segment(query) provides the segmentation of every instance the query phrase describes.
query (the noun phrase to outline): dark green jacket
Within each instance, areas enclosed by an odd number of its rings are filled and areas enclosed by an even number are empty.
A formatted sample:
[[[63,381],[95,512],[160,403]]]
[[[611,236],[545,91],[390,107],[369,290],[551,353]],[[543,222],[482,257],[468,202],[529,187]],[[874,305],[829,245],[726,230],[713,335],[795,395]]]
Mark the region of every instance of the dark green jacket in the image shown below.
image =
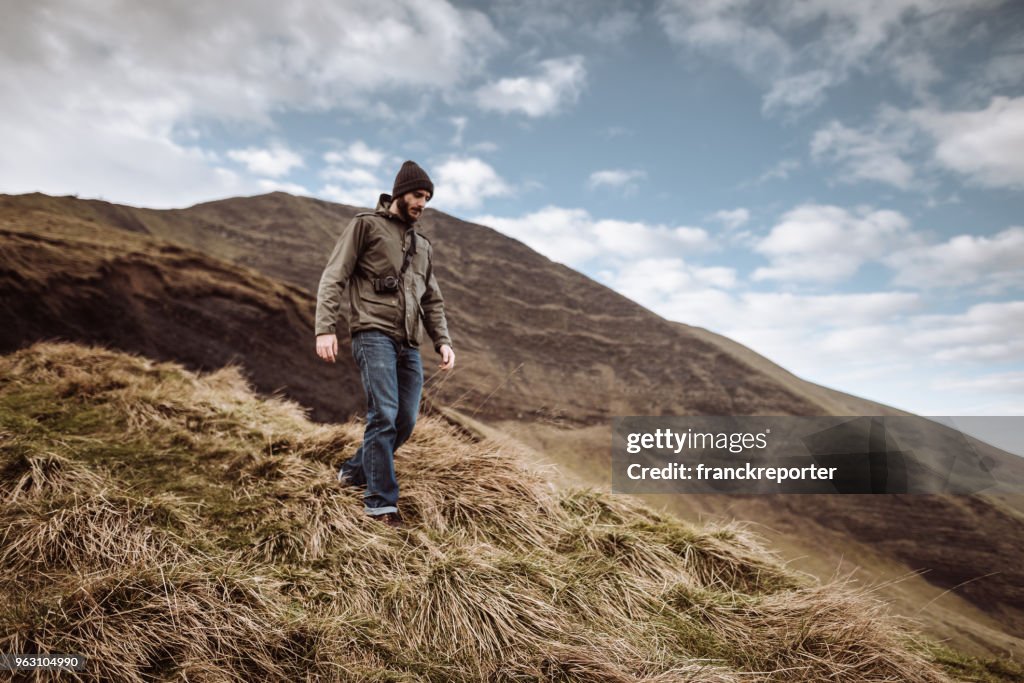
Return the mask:
[[[400,274],[405,252],[408,248],[414,232],[403,220],[387,212],[392,200],[388,194],[382,194],[375,211],[356,215],[341,234],[320,279],[315,322],[316,335],[335,333],[344,289],[348,286],[349,312],[349,329],[351,334],[365,330],[379,330],[414,347],[419,347],[424,325],[438,350],[444,344],[451,345],[445,315],[442,294],[433,273],[431,245],[422,234],[416,233],[416,250],[396,292],[375,292],[372,279]]]

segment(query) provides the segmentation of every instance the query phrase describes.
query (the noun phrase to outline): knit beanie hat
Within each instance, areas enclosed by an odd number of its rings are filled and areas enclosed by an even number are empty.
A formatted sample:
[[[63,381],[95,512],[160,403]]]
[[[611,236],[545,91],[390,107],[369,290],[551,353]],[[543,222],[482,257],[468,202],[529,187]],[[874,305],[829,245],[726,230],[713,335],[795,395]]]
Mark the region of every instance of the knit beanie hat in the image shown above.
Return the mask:
[[[392,195],[393,198],[397,198],[409,192],[420,189],[424,189],[429,191],[432,198],[434,193],[434,185],[425,171],[413,161],[409,160],[404,162],[395,179]]]

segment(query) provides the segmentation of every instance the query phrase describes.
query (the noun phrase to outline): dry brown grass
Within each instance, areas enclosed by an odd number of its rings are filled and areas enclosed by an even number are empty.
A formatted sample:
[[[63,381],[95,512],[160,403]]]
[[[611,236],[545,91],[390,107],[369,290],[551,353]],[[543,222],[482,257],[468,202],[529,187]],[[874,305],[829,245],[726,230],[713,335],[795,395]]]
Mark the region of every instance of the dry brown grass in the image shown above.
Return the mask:
[[[103,488],[104,480],[102,476],[80,463],[54,453],[40,452],[32,456],[20,451],[16,456],[14,453],[21,450],[13,440],[8,439],[3,450],[13,456],[6,460],[0,474],[0,494],[6,503],[12,504],[29,500],[65,495],[73,491],[83,491],[96,492]]]
[[[82,680],[593,681],[664,683],[680,681],[944,681],[943,673],[908,647],[909,632],[870,596],[839,584],[822,586],[786,571],[743,527],[694,528],[624,499],[590,491],[557,492],[505,447],[471,440],[436,418],[424,418],[396,460],[407,527],[397,532],[363,516],[359,492],[336,484],[334,465],[359,444],[361,424],[315,425],[288,401],[256,398],[235,368],[199,376],[176,367],[118,353],[64,344],[41,344],[0,359],[0,485],[5,533],[0,554],[1,649],[8,652],[73,652],[91,657]]]
[[[186,669],[200,665],[214,668],[220,680],[288,680],[298,653],[289,650],[285,607],[258,578],[210,574],[210,567],[185,564],[163,567],[113,568],[96,574],[72,578],[54,587],[60,592],[48,602],[46,615],[29,634],[15,632],[6,637],[3,647],[7,652],[73,652],[88,656],[90,679],[121,681],[147,681],[162,666],[181,666]]]
[[[0,518],[0,525],[4,528],[0,550],[0,565],[16,571],[22,576],[59,569],[70,571],[88,571],[107,567],[183,561],[188,553],[179,545],[179,537],[166,529],[172,517],[183,530],[195,530],[194,524],[185,521],[173,498],[166,496],[157,501],[142,501],[122,496],[107,496],[99,494],[86,497],[74,496],[50,499],[36,504],[17,504],[5,506]]]

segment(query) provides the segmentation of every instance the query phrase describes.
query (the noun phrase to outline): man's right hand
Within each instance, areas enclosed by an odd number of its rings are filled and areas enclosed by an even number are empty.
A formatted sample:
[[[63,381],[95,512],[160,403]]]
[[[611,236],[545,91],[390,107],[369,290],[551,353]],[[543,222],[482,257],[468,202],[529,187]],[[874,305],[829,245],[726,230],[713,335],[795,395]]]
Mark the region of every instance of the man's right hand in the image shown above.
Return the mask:
[[[324,361],[334,363],[338,352],[338,342],[336,334],[323,334],[316,337],[316,352]]]

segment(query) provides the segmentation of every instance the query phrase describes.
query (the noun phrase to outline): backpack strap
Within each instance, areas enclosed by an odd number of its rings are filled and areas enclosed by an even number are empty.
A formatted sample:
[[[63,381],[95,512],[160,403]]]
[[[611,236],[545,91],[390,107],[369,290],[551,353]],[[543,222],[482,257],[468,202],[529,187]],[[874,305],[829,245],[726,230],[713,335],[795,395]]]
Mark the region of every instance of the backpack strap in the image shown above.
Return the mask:
[[[412,236],[411,234],[410,244],[403,257],[403,263],[399,275],[399,279],[402,279],[416,252],[417,246],[417,233],[413,230],[410,229]]]

